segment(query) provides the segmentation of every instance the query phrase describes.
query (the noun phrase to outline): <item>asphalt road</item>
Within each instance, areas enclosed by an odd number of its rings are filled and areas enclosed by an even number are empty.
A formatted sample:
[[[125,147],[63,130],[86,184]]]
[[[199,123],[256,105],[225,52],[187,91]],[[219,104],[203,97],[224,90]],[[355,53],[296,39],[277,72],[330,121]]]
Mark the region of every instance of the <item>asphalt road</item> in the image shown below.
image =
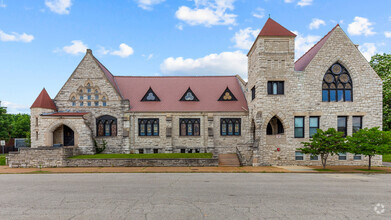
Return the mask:
[[[186,173],[172,174],[168,173],[150,174],[21,174],[0,175],[0,219],[160,219],[304,219],[391,219],[391,175],[383,174],[370,175],[356,174],[274,174],[270,173],[260,174],[233,173],[225,174],[196,174]],[[379,214],[375,213],[375,206],[379,203],[377,210]]]

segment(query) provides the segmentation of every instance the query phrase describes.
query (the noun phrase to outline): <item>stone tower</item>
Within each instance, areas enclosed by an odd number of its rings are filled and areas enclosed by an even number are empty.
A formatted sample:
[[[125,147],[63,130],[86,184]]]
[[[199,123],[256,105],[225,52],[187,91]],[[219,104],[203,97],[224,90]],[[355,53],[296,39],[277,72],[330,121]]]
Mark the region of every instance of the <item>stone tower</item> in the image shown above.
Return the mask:
[[[289,92],[292,87],[296,86],[295,80],[290,78],[294,77],[294,45],[296,35],[285,28],[270,18],[269,18],[262,29],[254,43],[248,54],[248,73],[247,96],[248,104],[250,111],[250,117],[255,150],[259,146],[265,146],[266,142],[266,130],[269,121],[273,118],[274,123],[271,129],[274,133],[278,133],[278,127],[276,118],[280,121],[279,124],[285,125],[285,116],[284,112],[288,111],[290,96],[294,95]],[[261,158],[254,158],[255,164]],[[259,147],[260,151],[266,150]],[[261,152],[255,152],[255,155],[259,154]],[[281,140],[285,138],[284,135]]]
[[[43,128],[45,127],[40,124],[40,120],[43,113],[51,113],[57,111],[57,108],[53,101],[50,97],[46,90],[44,88],[39,95],[31,107],[31,114],[30,118],[31,130],[31,146],[32,148],[36,148],[40,146],[46,146],[44,142],[44,135]]]

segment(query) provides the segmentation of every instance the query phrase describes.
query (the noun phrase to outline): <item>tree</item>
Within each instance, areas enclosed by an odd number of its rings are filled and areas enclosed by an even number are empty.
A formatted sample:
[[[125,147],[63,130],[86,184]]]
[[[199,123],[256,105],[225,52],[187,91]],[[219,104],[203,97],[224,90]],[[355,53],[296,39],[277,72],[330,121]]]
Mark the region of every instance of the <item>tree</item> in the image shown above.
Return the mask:
[[[300,148],[301,151],[306,154],[320,155],[323,168],[324,170],[326,167],[328,157],[338,153],[345,152],[347,151],[347,146],[345,142],[347,140],[342,136],[344,136],[344,132],[337,132],[334,128],[330,128],[324,132],[322,129],[317,129],[317,133],[313,135],[312,139],[310,139],[310,142],[302,142],[305,148]]]
[[[370,63],[371,66],[381,78],[383,81],[383,130],[391,130],[391,54],[387,54],[383,53],[385,54],[377,54],[372,57]]]
[[[7,112],[5,107],[1,107],[1,101],[0,103],[0,139],[8,141],[10,139],[10,135],[9,131],[11,130],[11,118]]]
[[[12,119],[12,124],[11,137],[14,138],[27,138],[30,131],[30,116],[26,114],[15,114],[17,115],[12,115],[13,121]]]
[[[373,156],[378,155],[389,153],[391,152],[391,133],[379,130],[379,127],[375,127],[370,129],[367,128],[361,129],[348,138],[349,152],[357,154],[361,154],[369,157],[369,161],[368,166],[369,171],[371,168],[371,160]]]

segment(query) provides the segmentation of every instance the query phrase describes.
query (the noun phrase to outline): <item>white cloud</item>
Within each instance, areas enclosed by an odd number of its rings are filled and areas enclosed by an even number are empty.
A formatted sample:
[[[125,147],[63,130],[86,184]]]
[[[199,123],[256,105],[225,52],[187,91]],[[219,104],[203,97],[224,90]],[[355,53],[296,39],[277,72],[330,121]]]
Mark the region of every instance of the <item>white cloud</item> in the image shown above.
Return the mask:
[[[165,1],[166,0],[136,0],[138,4],[139,7],[145,10],[152,10],[154,5],[160,4],[161,3]]]
[[[370,22],[369,21],[367,18],[361,17],[356,16],[354,19],[354,22],[350,23],[348,26],[348,33],[352,35],[364,35],[366,36],[373,35],[376,33],[372,31],[374,30],[373,29],[372,25],[375,24]]]
[[[325,21],[317,18],[313,18],[315,19],[312,19],[312,21],[309,25],[309,29],[320,29],[318,28],[322,25],[326,25]]]
[[[235,0],[194,0],[196,7],[193,9],[186,6],[180,6],[175,14],[178,19],[192,26],[197,25],[203,25],[207,27],[210,27],[214,25],[236,25],[236,19],[237,15],[228,13],[225,11],[229,10],[233,10],[234,8],[233,4]]]
[[[264,17],[265,13],[265,10],[262,8],[256,8],[256,9],[252,14],[254,17],[259,18],[260,18],[260,19]]]
[[[391,38],[391,31],[388,31],[384,32],[384,34],[386,38]]]
[[[133,54],[134,52],[133,48],[124,43],[121,43],[119,47],[119,50],[111,52],[110,54],[113,55],[119,56],[123,58],[127,57]]]
[[[189,58],[185,59],[182,57],[173,58],[175,57],[170,57],[164,60],[160,67],[161,72],[165,74],[176,75],[184,75],[188,74],[195,75],[231,75],[238,74],[242,76],[243,78],[247,78],[247,56],[239,50],[234,52],[223,52],[219,54],[212,54],[199,58],[195,59]]]
[[[81,40],[74,40],[70,42],[72,42],[72,45],[66,46],[63,47],[63,51],[69,54],[77,55],[81,53],[86,53],[88,46],[84,44]]]
[[[144,57],[148,60],[152,59],[153,58],[153,54],[152,53],[148,55],[143,54],[142,57]]]
[[[312,5],[313,1],[314,0],[301,0],[296,4],[302,7]]]
[[[102,46],[98,46],[98,48],[99,48],[97,52],[102,55],[105,55],[109,53],[110,51],[106,49],[106,48]]]
[[[69,14],[70,10],[70,8],[72,4],[71,0],[45,0],[45,5],[53,12],[59,14]]]
[[[14,103],[7,101],[2,101],[1,104],[2,107],[7,107],[7,113],[14,114],[22,113],[26,113],[26,114],[30,113],[29,106],[27,105],[25,105]]]
[[[306,52],[316,43],[321,39],[321,36],[312,35],[308,35],[306,36],[302,35],[298,32],[297,31],[293,31],[293,33],[295,33],[297,35],[295,41],[295,58],[297,59],[303,55]]]
[[[0,8],[6,8],[7,6],[2,0],[0,3]]]
[[[295,0],[284,0],[285,3],[291,3]]]
[[[253,30],[251,27],[247,27],[247,28],[239,30],[240,31],[236,32],[234,36],[231,40],[235,42],[235,43],[234,47],[242,49],[250,49],[253,43],[260,31],[261,30],[257,29]]]
[[[180,30],[183,30],[183,24],[180,24],[176,25],[176,28]]]
[[[8,34],[0,30],[0,41],[4,41],[5,42],[9,41],[20,42],[28,43],[32,41],[34,38],[34,36],[33,35],[25,34],[27,33],[20,34],[13,32],[10,34]]]
[[[358,49],[360,50],[363,55],[367,60],[368,61],[370,61],[372,56],[376,54],[377,50],[377,49],[374,43],[365,43],[362,45],[360,45]]]

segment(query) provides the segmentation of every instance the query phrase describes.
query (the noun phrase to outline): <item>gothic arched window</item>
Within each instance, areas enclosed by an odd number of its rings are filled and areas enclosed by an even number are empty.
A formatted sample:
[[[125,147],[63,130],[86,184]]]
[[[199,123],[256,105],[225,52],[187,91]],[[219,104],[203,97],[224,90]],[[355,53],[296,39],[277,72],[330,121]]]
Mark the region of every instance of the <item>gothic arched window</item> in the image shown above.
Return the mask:
[[[96,119],[97,132],[97,136],[117,136],[117,119],[114,117],[108,115],[104,115]]]
[[[284,134],[284,130],[282,122],[275,116],[269,121],[269,122],[267,126],[266,133],[268,135]]]
[[[338,63],[335,63],[329,68],[325,74],[323,79],[322,90],[322,101],[324,102],[353,101],[353,97],[352,90],[353,86],[352,84],[352,80],[348,72],[345,67]]]

